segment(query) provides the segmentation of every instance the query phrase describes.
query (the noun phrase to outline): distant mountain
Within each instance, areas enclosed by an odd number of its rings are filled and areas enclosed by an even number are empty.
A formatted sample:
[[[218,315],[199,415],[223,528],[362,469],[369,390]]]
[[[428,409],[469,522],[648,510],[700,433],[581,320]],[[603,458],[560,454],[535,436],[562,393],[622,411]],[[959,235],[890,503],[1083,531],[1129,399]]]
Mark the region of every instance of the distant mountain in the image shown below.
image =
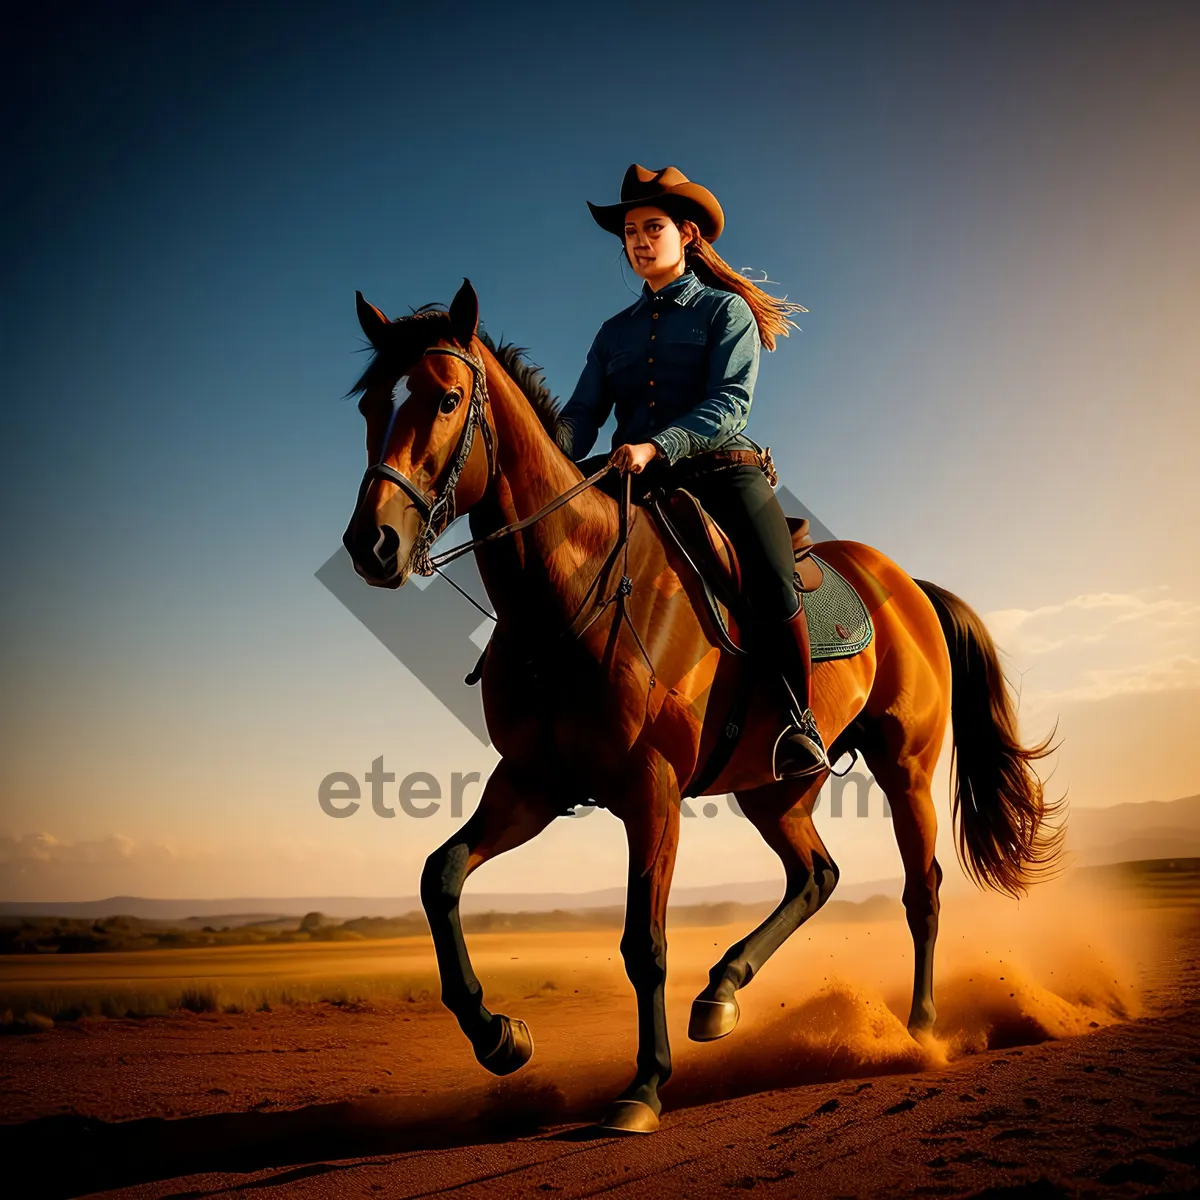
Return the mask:
[[[51,916],[98,919],[121,915],[144,919],[194,923],[196,929],[218,921],[223,926],[237,927],[299,917],[315,911],[337,920],[371,917],[394,918],[422,910],[418,895],[394,897],[317,897],[198,899],[173,900],[123,896],[83,902],[0,902],[0,916]],[[1067,845],[1070,867],[1087,867],[1143,860],[1200,857],[1200,794],[1167,802],[1131,802],[1103,808],[1073,807],[1069,810]],[[463,914],[577,911],[624,905],[625,888],[613,887],[588,892],[464,893]],[[755,904],[779,900],[782,880],[772,880],[674,888],[671,898],[672,909],[726,903]],[[836,893],[837,901],[860,902],[877,895],[898,900],[904,883],[900,876],[855,884],[841,882]],[[953,891],[953,874],[944,886],[943,892]]]
[[[1138,895],[1138,901],[1163,909],[1186,910],[1194,914],[1200,907],[1200,858],[1175,856],[1151,861],[1125,861],[1119,863],[1078,868],[1072,875],[1073,879],[1098,883],[1107,888],[1133,889]]]
[[[1125,803],[1103,808],[1071,807],[1067,821],[1067,848],[1071,853],[1071,865],[1083,867],[1152,859],[1200,857],[1200,794],[1168,802]]]
[[[418,895],[397,897],[318,897],[207,899],[174,900],[123,896],[84,902],[0,902],[0,916],[51,916],[97,919],[121,915],[150,920],[188,921],[198,927],[215,922],[233,927],[262,923],[318,911],[331,918],[398,917],[422,910]],[[461,908],[463,913],[576,911],[625,905],[625,888],[614,887],[583,893],[464,893]],[[679,887],[672,891],[671,907],[676,908],[727,902],[751,904],[780,899],[783,879],[696,887]],[[877,895],[899,898],[904,881],[898,877],[864,883],[838,885],[837,900],[860,901]]]

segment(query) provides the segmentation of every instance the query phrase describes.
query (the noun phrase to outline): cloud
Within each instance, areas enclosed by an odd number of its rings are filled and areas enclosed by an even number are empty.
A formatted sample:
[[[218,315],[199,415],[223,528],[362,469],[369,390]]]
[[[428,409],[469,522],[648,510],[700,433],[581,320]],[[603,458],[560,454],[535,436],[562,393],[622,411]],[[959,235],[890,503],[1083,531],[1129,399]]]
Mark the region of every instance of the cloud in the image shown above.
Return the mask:
[[[127,862],[134,856],[136,845],[132,839],[121,834],[112,834],[99,840],[86,842],[63,842],[47,831],[18,836],[0,836],[0,865],[7,867],[58,865],[120,865]]]
[[[1041,702],[1088,701],[1107,699],[1111,697],[1200,688],[1200,658],[1181,656],[1174,659],[1124,668],[1099,668],[1084,672],[1084,677],[1076,686],[1055,692],[1040,693]]]
[[[1073,701],[1097,701],[1113,697],[1200,687],[1200,602],[1170,596],[1165,586],[1125,593],[1089,593],[1033,609],[1007,609],[990,612],[984,619],[1018,682],[1023,704],[1034,709]]]
[[[1121,629],[1134,623],[1152,622],[1155,632],[1160,636],[1200,632],[1200,603],[1164,597],[1150,599],[1138,594],[1093,593],[1079,595],[1063,602],[1034,609],[1004,609],[986,614],[985,620],[995,639],[1013,654],[1042,654],[1074,644],[1093,644],[1130,631]]]

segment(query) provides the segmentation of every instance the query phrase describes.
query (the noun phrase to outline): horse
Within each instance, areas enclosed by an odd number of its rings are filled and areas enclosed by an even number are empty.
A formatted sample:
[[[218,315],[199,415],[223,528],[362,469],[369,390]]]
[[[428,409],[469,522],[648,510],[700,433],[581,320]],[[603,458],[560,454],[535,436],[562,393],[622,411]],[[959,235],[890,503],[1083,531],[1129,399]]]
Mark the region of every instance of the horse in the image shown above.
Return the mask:
[[[695,584],[644,508],[627,504],[590,484],[554,441],[557,404],[521,346],[495,344],[479,327],[479,296],[466,278],[449,306],[430,304],[392,321],[357,292],[357,315],[374,356],[352,390],[366,424],[367,469],[342,540],[358,575],[373,588],[401,588],[413,572],[432,573],[427,549],[456,514],[468,513],[477,566],[497,619],[481,668],[482,702],[490,738],[500,756],[471,818],[426,859],[419,886],[440,973],[441,998],[487,1071],[506,1076],[530,1060],[534,1043],[525,1021],[488,1010],[464,940],[458,908],[465,881],[483,864],[528,842],[580,803],[604,806],[623,823],[629,854],[626,914],[619,948],[638,1002],[635,1075],[598,1124],[610,1132],[647,1133],[657,1128],[671,1063],[665,1012],[666,910],[679,837],[680,806],[726,720],[727,699],[742,671],[751,671],[749,706],[736,750],[702,794],[734,794],[741,810],[783,863],[784,893],[770,916],[721,955],[692,1006],[689,1037],[703,1041],[729,1035],[739,1019],[736,993],[752,980],[780,945],[831,898],[840,873],[813,823],[812,812],[826,775],[776,779],[770,749],[786,717],[786,695],[768,665],[715,644],[692,602]],[[909,1031],[916,1039],[931,1034],[935,1021],[933,969],[943,871],[935,855],[937,821],[930,787],[949,721],[954,741],[952,807],[956,855],[976,886],[1016,897],[1057,869],[1065,828],[1054,826],[1060,802],[1047,798],[1033,764],[1053,751],[1050,738],[1024,746],[996,647],[980,617],[961,599],[935,584],[913,579],[882,553],[863,543],[830,539],[815,548],[863,597],[873,596],[874,639],[860,653],[815,665],[812,706],[834,765],[850,750],[860,753],[887,797],[904,870],[903,904],[915,951]],[[598,597],[615,570],[613,545],[624,553],[621,583],[607,600]]]

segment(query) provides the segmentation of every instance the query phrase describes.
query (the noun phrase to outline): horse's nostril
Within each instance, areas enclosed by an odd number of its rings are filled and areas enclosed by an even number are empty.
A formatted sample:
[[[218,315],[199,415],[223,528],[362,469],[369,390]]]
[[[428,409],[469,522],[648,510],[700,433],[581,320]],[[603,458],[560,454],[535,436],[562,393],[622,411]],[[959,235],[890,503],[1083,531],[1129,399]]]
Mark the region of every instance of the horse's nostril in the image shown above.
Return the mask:
[[[387,564],[396,557],[400,546],[400,539],[398,533],[389,524],[380,526],[379,535],[374,547],[374,552],[380,564]]]

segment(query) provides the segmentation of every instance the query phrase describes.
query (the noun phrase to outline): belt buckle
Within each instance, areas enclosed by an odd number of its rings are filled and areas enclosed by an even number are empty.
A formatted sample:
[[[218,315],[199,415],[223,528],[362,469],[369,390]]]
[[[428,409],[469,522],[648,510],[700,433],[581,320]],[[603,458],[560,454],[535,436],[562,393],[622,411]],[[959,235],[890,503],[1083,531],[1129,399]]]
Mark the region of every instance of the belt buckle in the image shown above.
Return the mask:
[[[776,487],[778,483],[778,475],[774,464],[771,455],[770,447],[768,446],[763,449],[762,453],[759,457],[759,464],[766,475],[769,483],[772,488]]]

